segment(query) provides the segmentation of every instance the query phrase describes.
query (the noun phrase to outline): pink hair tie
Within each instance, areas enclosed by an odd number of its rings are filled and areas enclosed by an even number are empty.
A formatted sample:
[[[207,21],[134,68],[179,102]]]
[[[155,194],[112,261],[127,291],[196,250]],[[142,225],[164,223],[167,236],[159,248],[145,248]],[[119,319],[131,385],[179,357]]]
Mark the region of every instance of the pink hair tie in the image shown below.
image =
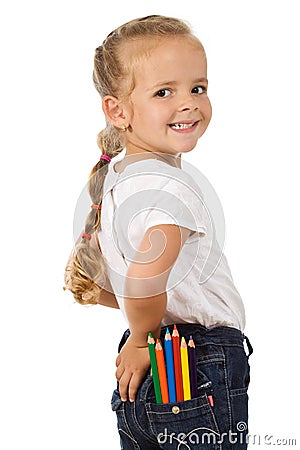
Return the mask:
[[[112,159],[108,156],[103,154],[100,156],[100,161],[102,159],[107,161],[109,164],[111,160]]]
[[[93,237],[89,234],[84,232],[82,235],[82,238],[87,238],[85,239],[91,240],[91,237]]]

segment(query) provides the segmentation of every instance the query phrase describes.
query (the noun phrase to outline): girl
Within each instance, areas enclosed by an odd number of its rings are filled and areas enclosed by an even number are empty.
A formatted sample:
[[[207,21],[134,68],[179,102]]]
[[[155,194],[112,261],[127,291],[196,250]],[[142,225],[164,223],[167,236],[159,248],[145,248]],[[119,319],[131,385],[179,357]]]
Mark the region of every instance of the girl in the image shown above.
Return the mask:
[[[207,94],[208,86],[206,56],[202,45],[185,23],[177,19],[160,16],[150,16],[126,23],[110,33],[95,54],[93,80],[102,100],[107,126],[97,137],[102,154],[91,173],[89,184],[92,206],[86,221],[84,232],[77,243],[66,270],[66,285],[80,304],[98,304],[121,309],[130,327],[123,335],[116,360],[118,387],[113,393],[112,407],[116,414],[122,449],[165,449],[190,448],[213,449],[246,448],[247,416],[247,390],[249,379],[248,359],[243,346],[245,321],[243,303],[234,285],[227,262],[216,241],[213,225],[197,183],[181,166],[181,154],[192,151],[210,123],[211,107]],[[176,324],[180,335],[188,338],[191,333],[196,345],[198,394],[196,398],[176,403],[156,404],[147,345],[147,335],[150,330],[155,338],[165,337],[166,325]],[[115,158],[124,148],[127,152],[123,160]]]

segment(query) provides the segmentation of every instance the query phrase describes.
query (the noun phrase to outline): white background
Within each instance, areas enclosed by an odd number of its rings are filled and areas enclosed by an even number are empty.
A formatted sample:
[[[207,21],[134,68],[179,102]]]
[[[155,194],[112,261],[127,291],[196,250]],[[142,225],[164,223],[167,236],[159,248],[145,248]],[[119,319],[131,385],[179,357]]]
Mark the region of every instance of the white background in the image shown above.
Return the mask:
[[[0,15],[1,60],[1,254],[0,377],[0,450],[90,450],[119,448],[114,416],[110,409],[110,397],[115,384],[114,378],[116,350],[120,335],[126,327],[120,312],[99,307],[83,307],[74,303],[71,294],[62,290],[64,266],[73,243],[73,215],[77,199],[92,167],[100,156],[95,137],[104,124],[99,97],[93,86],[91,78],[94,50],[111,30],[127,20],[150,14],[170,15],[188,20],[206,48],[208,59],[209,94],[213,105],[213,119],[206,134],[186,160],[198,167],[212,183],[222,203],[226,220],[226,254],[238,289],[243,297],[247,312],[247,333],[256,352],[251,358],[252,378],[250,390],[250,434],[273,435],[273,440],[297,438],[296,424],[298,373],[296,362],[298,356],[299,266],[299,174],[299,30],[297,1],[286,0],[183,1],[119,2],[53,0],[46,2],[28,0],[7,2]],[[270,448],[262,442],[260,448]]]

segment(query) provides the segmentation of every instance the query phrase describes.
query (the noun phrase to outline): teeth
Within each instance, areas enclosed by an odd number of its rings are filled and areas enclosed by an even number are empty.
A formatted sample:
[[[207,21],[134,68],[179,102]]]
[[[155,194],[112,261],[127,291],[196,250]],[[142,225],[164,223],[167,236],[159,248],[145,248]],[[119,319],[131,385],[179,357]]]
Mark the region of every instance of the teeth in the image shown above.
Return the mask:
[[[176,129],[187,129],[192,127],[195,123],[185,124],[187,123],[179,123],[177,124],[171,124],[170,127]]]

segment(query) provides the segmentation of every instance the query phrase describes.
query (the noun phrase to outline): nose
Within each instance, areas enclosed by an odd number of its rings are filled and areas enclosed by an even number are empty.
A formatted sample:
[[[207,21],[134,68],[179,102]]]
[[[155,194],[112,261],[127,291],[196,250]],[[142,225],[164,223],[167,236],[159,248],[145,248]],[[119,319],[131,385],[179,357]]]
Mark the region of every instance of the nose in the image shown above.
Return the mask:
[[[198,104],[195,96],[189,93],[184,95],[183,95],[179,98],[178,105],[178,111],[186,111],[198,109]]]

